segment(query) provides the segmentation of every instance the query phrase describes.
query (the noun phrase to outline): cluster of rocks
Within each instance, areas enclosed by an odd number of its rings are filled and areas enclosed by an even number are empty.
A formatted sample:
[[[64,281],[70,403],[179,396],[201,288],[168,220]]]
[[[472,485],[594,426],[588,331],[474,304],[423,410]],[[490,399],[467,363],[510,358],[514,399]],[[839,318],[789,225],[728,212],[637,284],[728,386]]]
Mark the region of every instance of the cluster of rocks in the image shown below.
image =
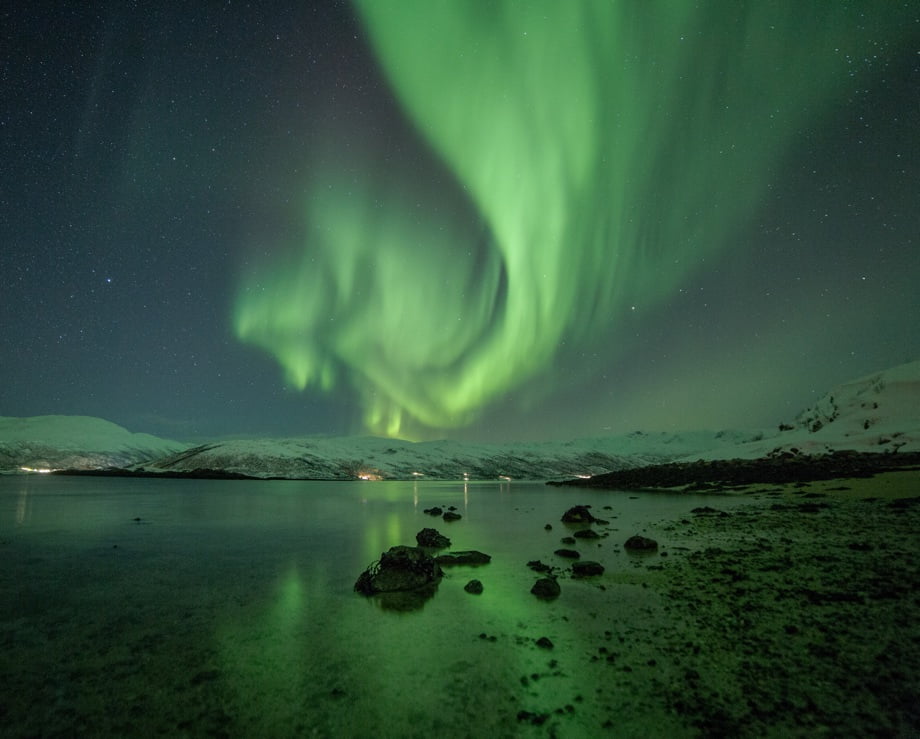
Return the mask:
[[[451,540],[435,529],[425,527],[416,534],[417,547],[400,545],[392,547],[360,575],[354,586],[355,591],[368,596],[375,595],[410,594],[410,598],[384,600],[384,605],[402,610],[418,607],[434,593],[443,575],[443,567],[485,565],[491,561],[491,556],[477,550],[467,550],[438,554],[432,552],[451,547]],[[558,581],[563,572],[538,560],[532,560],[526,565],[541,575],[529,591],[540,600],[553,600],[561,595],[561,587]],[[578,550],[561,548],[553,553],[572,562],[567,572],[574,579],[593,577],[604,573],[605,567],[599,562],[582,559]],[[594,516],[586,505],[578,505],[566,510],[561,519],[564,523],[587,525],[595,524],[606,525],[608,521]],[[627,551],[643,553],[657,550],[657,541],[640,536],[633,536],[623,544]],[[563,538],[563,543],[574,544],[579,540],[599,539],[602,535],[590,528],[582,528]],[[478,595],[484,592],[482,581],[472,579],[463,587],[466,592]],[[451,512],[436,507],[423,510],[427,515],[447,517]],[[548,523],[545,529],[552,530]]]
[[[491,556],[477,550],[466,550],[440,554],[435,553],[451,546],[451,539],[433,528],[426,527],[416,533],[416,547],[401,545],[392,547],[361,573],[354,586],[354,590],[367,596],[381,596],[381,605],[396,610],[409,610],[421,607],[427,599],[433,596],[444,573],[442,567],[486,565],[491,561]],[[445,510],[439,507],[424,509],[424,513],[448,522],[459,520],[463,517],[456,512],[456,506],[450,506]],[[472,594],[481,594],[484,588],[480,580],[468,581],[463,589]]]
[[[843,478],[870,477],[877,473],[891,470],[916,468],[920,463],[920,453],[864,453],[847,451],[816,455],[808,455],[784,452],[768,457],[750,460],[738,459],[672,463],[619,470],[583,479],[549,482],[550,485],[558,485],[627,490],[685,487],[689,490],[714,490],[758,484],[781,484]]]

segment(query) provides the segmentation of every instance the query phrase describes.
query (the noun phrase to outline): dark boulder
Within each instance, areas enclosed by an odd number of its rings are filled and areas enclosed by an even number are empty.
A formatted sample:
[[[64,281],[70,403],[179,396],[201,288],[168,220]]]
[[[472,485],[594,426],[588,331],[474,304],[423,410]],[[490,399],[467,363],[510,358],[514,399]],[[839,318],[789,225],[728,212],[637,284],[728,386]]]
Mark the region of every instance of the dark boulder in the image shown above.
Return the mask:
[[[552,569],[552,567],[548,565],[543,563],[539,560],[531,560],[533,561],[528,561],[527,566],[531,569],[538,572],[550,572]]]
[[[424,528],[416,534],[416,540],[419,547],[442,549],[450,546],[451,542],[449,538],[440,534],[436,529],[430,528]]]
[[[463,565],[482,565],[491,562],[491,556],[476,550],[469,550],[467,551],[460,551],[439,555],[435,559],[437,563],[444,566]]]
[[[637,552],[649,552],[657,550],[659,544],[655,540],[641,536],[637,535],[631,537],[625,542],[624,546],[627,550]]]
[[[433,516],[442,516],[443,510],[439,507],[428,508],[423,510],[423,513]]]
[[[575,550],[561,548],[556,550],[555,550],[554,554],[561,557],[571,559],[580,559],[580,553]]]
[[[538,647],[545,649],[553,649],[554,645],[552,641],[546,636],[542,636],[535,642]]]
[[[545,600],[551,600],[557,598],[561,592],[561,588],[555,579],[551,578],[541,578],[535,582],[530,592],[540,599]]]
[[[446,522],[450,522],[460,520],[462,516],[452,511],[448,511],[443,513],[443,520]]]
[[[600,538],[600,535],[592,529],[585,529],[574,532],[573,536],[576,538],[587,539],[596,539]]]
[[[429,555],[420,549],[406,546],[396,546],[381,555],[380,560],[369,566],[359,577],[354,586],[355,591],[368,595],[383,593],[415,590],[433,586],[439,581],[443,573],[437,562]]]
[[[572,571],[573,577],[579,578],[593,576],[603,574],[604,568],[600,563],[592,561],[581,561],[572,563]]]
[[[564,513],[561,520],[566,523],[590,523],[599,521],[590,512],[588,506],[578,505],[571,508]]]
[[[464,590],[469,593],[474,594],[481,594],[483,591],[483,585],[479,580],[473,579],[464,586]]]
[[[561,543],[568,545],[573,545],[577,543],[575,538],[570,536],[566,536],[561,539]]]

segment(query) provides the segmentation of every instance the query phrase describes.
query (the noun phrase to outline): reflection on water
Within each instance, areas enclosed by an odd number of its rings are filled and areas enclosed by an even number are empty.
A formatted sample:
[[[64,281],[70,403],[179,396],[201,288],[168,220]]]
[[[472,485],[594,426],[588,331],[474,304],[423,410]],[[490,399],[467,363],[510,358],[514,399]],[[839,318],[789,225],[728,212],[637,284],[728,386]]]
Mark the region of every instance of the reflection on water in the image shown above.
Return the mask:
[[[584,660],[594,642],[653,616],[656,595],[647,585],[658,557],[639,563],[623,554],[622,541],[635,532],[661,536],[661,524],[713,499],[562,490],[538,484],[456,482],[356,483],[215,481],[0,477],[0,508],[2,664],[0,679],[19,688],[1,699],[0,734],[9,735],[193,733],[240,736],[345,736],[518,735],[518,712],[569,707],[556,720],[561,734],[595,733],[616,702]],[[351,590],[359,573],[391,545],[414,544],[416,531],[431,525],[452,539],[454,550],[479,549],[492,555],[492,564],[475,569],[452,567],[423,609],[407,613],[390,611]],[[562,580],[562,596],[553,603],[540,602],[528,593],[536,575],[525,566],[532,558],[567,567],[553,552],[569,532],[560,515],[574,503],[590,503],[611,520],[610,537],[578,546],[608,569],[603,576],[584,581]],[[455,505],[463,518],[450,524],[422,513],[424,507]],[[484,583],[483,595],[467,595],[462,586],[473,576]],[[534,644],[542,635],[556,644],[552,654]]]

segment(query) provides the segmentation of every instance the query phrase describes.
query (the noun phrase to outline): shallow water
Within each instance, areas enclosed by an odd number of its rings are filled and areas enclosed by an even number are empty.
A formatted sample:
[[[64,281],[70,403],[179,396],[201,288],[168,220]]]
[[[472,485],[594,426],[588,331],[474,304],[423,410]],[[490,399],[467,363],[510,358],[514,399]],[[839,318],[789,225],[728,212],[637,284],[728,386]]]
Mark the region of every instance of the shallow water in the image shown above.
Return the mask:
[[[636,532],[658,538],[666,524],[717,497],[571,490],[530,483],[211,481],[19,476],[0,478],[0,591],[0,680],[15,688],[0,695],[0,734],[22,736],[164,734],[206,736],[507,736],[551,731],[563,737],[591,734],[613,721],[622,735],[657,729],[671,734],[683,730],[647,690],[638,695],[618,694],[603,674],[585,670],[586,658],[600,640],[618,641],[660,619],[656,592],[647,584],[662,553],[636,559],[623,551],[622,542]],[[489,566],[448,569],[434,597],[412,612],[391,611],[351,590],[359,573],[391,545],[415,543],[415,532],[432,525],[453,540],[452,549],[478,549],[493,555]],[[537,577],[525,564],[535,558],[562,568],[569,564],[551,553],[572,529],[559,521],[564,510],[577,503],[591,504],[596,515],[610,520],[606,538],[575,547],[607,568],[603,576],[581,581],[561,579],[562,595],[555,602],[540,602],[528,592]],[[422,513],[432,506],[455,505],[464,518],[451,524]],[[553,720],[537,727],[517,717],[521,711],[551,714]],[[473,576],[484,583],[483,595],[468,595],[462,587]],[[541,635],[555,643],[552,651],[535,646]],[[718,497],[720,508],[738,505],[739,499]]]

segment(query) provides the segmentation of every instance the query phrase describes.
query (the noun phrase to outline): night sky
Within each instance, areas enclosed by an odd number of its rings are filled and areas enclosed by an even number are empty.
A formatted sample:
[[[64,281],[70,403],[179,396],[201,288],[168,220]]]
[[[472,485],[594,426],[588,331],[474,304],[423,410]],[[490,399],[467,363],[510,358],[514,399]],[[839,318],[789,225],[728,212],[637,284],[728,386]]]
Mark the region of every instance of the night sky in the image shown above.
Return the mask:
[[[916,2],[765,0],[745,2],[455,2],[367,0],[363,2],[7,3],[0,20],[0,415],[83,414],[176,439],[352,433],[497,441],[571,438],[629,431],[768,427],[787,420],[834,384],[920,357],[920,6]]]

